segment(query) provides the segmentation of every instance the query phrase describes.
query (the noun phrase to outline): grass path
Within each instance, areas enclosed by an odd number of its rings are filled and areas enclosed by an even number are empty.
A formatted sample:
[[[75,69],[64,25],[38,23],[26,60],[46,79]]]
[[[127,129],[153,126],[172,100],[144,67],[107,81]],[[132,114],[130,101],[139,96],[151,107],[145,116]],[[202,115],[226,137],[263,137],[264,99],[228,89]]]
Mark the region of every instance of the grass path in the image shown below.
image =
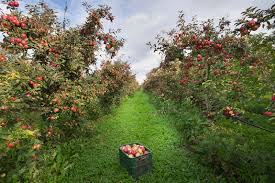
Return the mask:
[[[108,115],[102,119],[96,125],[95,134],[93,138],[88,140],[81,144],[81,149],[78,157],[74,159],[75,167],[69,173],[69,175],[64,182],[82,182],[105,183],[113,182],[115,183],[124,182],[133,182],[132,178],[128,176],[126,170],[120,167],[118,159],[118,147],[122,144],[134,142],[138,142],[143,144],[151,149],[153,153],[153,163],[154,167],[153,172],[145,175],[140,178],[139,182],[152,183],[152,182],[167,183],[209,182],[212,175],[206,168],[202,167],[189,157],[186,151],[180,147],[180,135],[167,118],[158,115],[157,111],[149,101],[149,97],[140,90],[132,97],[124,101],[113,113]]]

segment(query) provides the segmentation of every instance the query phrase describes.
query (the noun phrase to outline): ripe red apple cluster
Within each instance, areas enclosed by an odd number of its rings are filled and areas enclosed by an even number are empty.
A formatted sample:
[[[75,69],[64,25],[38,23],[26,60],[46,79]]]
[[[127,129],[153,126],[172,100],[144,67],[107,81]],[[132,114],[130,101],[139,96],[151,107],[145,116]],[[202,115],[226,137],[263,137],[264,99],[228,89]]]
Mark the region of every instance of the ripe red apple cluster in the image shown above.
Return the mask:
[[[112,36],[108,34],[103,37],[99,37],[99,40],[103,40],[103,43],[106,44],[106,49],[109,50],[116,44],[115,38]]]
[[[54,98],[51,103],[54,105],[58,105],[54,107],[52,111],[54,113],[56,113],[51,115],[48,118],[49,121],[53,121],[58,119],[58,116],[56,114],[61,112],[62,110],[66,111],[69,110],[73,112],[73,113],[77,113],[79,112],[78,108],[74,105],[70,106],[72,107],[64,106],[62,108],[61,104],[62,106],[62,100],[59,98]],[[74,100],[73,103],[73,104],[77,104],[78,102],[78,100]]]
[[[13,7],[19,7],[19,2],[17,1],[12,1],[8,3],[8,6]]]
[[[148,154],[149,153],[144,146],[136,144],[131,145],[133,146],[129,145],[126,145],[121,147],[120,149],[130,158],[138,157],[144,155]]]
[[[1,106],[0,109],[2,111],[8,111],[9,109],[9,107],[7,106]]]
[[[28,43],[26,39],[26,38],[21,37],[23,38],[17,38],[11,37],[10,40],[11,43],[15,45],[17,45],[21,48],[28,49],[29,48]],[[25,37],[25,34],[22,35]]]
[[[241,36],[243,36],[249,34],[251,30],[254,31],[256,31],[260,26],[260,22],[256,22],[258,21],[255,19],[253,19],[249,21],[245,24],[239,29],[241,34]]]
[[[222,50],[222,45],[218,43],[216,43],[208,39],[200,40],[199,41],[196,35],[193,35],[191,39],[192,40],[190,41],[195,43],[194,48],[196,50],[200,50],[204,48],[208,48],[212,46],[216,49],[220,51]]]
[[[78,110],[75,106],[73,106],[70,108],[72,112],[76,113]]]
[[[26,29],[27,27],[26,20],[24,17],[21,22],[18,20],[17,16],[11,15],[2,15],[1,19],[2,17],[2,19],[7,21],[11,23],[12,24],[16,25],[17,27],[21,27],[22,29]]]
[[[228,60],[232,58],[232,55],[230,54],[224,49],[222,44],[220,43],[216,43],[208,38],[198,38],[197,35],[192,35],[189,40],[188,43],[193,45],[195,50],[200,51],[198,50],[205,49],[214,48],[215,51],[223,56],[224,58],[223,57],[224,66],[230,66],[231,64]],[[187,58],[183,68],[184,70],[185,75],[181,81],[180,79],[180,84],[183,85],[185,85],[189,83],[188,75],[189,69],[193,67],[194,66],[198,68],[199,69],[203,69],[205,66],[205,64],[197,64],[193,61],[196,60],[192,57],[188,57],[190,58]],[[177,45],[180,40],[181,42],[181,35],[184,35],[184,33],[178,33],[175,38],[176,40]],[[196,57],[197,62],[199,62],[203,61],[203,54],[202,56],[199,52]],[[226,72],[221,72],[221,70],[214,70],[213,74],[216,76],[219,76]],[[200,82],[198,81],[193,81],[195,84]]]
[[[235,116],[238,115],[234,112],[232,107],[227,106],[224,110],[223,113],[224,116],[229,117]]]
[[[29,81],[29,85],[33,88],[39,87],[40,85],[40,84],[35,82],[31,80]]]

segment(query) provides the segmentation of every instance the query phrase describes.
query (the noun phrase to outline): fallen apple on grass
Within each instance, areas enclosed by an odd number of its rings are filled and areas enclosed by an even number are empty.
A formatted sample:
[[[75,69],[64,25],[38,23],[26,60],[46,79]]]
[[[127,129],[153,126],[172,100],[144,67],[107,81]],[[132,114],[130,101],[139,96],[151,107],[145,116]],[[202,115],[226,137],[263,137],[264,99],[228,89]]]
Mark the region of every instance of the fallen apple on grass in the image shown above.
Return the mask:
[[[133,146],[128,145],[122,146],[120,149],[130,158],[138,157],[149,153],[150,152],[146,151],[145,147],[141,145],[135,144],[131,145]]]

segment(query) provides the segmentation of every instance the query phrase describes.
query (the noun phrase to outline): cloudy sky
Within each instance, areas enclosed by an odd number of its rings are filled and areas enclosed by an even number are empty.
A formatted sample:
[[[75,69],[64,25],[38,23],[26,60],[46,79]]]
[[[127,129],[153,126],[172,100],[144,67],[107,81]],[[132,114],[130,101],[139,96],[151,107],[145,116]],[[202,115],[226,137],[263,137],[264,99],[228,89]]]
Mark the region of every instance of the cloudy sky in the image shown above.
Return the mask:
[[[95,7],[100,4],[105,4],[112,7],[112,12],[116,17],[115,21],[112,25],[106,24],[106,28],[122,29],[120,36],[126,39],[126,43],[119,53],[119,56],[130,62],[134,72],[136,73],[138,81],[141,82],[145,79],[147,73],[153,68],[158,66],[161,58],[159,55],[152,53],[146,43],[154,40],[154,37],[163,30],[169,30],[175,27],[179,10],[183,10],[187,20],[189,20],[196,15],[198,19],[204,20],[208,18],[212,18],[217,19],[223,16],[227,17],[231,20],[235,20],[239,17],[241,12],[250,6],[257,6],[261,8],[267,8],[274,4],[275,0],[85,0]],[[81,4],[81,0],[68,0],[68,17],[70,20],[70,26],[78,25],[84,22],[86,14]],[[63,18],[63,11],[66,0],[44,0],[52,7],[56,9],[60,18]],[[25,0],[22,2],[36,2],[39,0]]]

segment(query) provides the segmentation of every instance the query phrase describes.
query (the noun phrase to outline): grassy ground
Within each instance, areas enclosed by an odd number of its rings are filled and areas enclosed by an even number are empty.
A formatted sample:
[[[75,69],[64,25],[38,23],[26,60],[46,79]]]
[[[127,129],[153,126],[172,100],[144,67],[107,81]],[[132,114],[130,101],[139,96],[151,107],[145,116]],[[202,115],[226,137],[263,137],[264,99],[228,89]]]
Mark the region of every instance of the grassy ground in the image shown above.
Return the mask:
[[[213,176],[211,172],[197,163],[180,147],[181,139],[180,135],[172,124],[168,119],[158,115],[157,111],[152,104],[150,104],[148,96],[142,92],[139,91],[132,97],[126,100],[112,113],[102,119],[97,123],[93,137],[89,139],[81,138],[76,141],[73,145],[79,155],[73,158],[74,167],[69,173],[64,182],[83,182],[104,183],[113,182],[117,183],[121,182],[125,183],[134,181],[127,174],[126,170],[120,167],[118,157],[118,147],[122,144],[134,142],[138,142],[150,148],[153,153],[153,161],[154,167],[152,172],[141,177],[139,182],[177,183],[192,182],[212,182]]]

